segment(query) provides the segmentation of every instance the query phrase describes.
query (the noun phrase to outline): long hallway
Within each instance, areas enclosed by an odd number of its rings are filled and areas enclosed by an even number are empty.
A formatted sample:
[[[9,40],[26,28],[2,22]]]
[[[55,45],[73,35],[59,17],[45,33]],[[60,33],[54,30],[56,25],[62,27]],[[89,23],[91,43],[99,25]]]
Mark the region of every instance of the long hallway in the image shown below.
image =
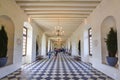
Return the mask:
[[[73,57],[66,55],[68,54],[59,53],[57,57],[53,56],[49,59],[48,58],[38,61],[35,62],[27,65],[22,66],[21,69],[18,70],[11,74],[10,74],[2,79],[3,80],[114,80],[112,79],[99,71],[93,68],[89,65],[86,63],[79,61],[74,60],[74,58],[71,58]]]

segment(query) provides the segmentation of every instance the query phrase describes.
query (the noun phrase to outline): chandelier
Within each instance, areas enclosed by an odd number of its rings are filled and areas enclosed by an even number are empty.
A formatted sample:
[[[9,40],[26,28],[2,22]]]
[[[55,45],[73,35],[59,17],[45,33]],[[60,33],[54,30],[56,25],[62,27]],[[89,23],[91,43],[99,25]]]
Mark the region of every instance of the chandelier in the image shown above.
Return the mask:
[[[63,41],[62,40],[61,37],[57,37],[56,41],[59,42]]]
[[[59,37],[60,36],[64,35],[64,32],[62,27],[60,27],[59,22],[59,17],[58,19],[58,26],[56,26],[54,31],[53,32],[55,35]]]
[[[61,37],[57,37],[55,41],[55,42],[60,48],[62,41]]]

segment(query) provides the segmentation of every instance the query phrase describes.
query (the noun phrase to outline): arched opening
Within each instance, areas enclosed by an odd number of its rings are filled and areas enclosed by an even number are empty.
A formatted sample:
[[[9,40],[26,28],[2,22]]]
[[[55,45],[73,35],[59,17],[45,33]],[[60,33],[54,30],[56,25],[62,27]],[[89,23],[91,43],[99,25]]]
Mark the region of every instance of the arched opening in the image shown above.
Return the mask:
[[[108,32],[109,34],[110,28],[114,28],[112,29],[116,30],[116,22],[113,16],[109,16],[107,17],[103,20],[103,21],[101,25],[101,47],[102,51],[101,49],[102,54],[101,52],[102,56],[102,62],[103,64],[107,64],[107,62],[106,58],[108,55],[107,47],[105,41],[105,40],[107,37]]]
[[[5,65],[13,64],[13,58],[14,52],[13,54],[14,50],[14,26],[13,22],[10,17],[9,17],[5,15],[1,15],[0,18],[0,27],[3,26],[4,26],[4,28],[7,34],[8,39],[7,52],[7,64]],[[1,45],[0,44],[0,46],[1,46]]]
[[[70,40],[69,49],[69,55],[72,55],[72,44]]]
[[[78,52],[81,57],[81,40],[79,40],[78,45]]]
[[[36,58],[38,55],[38,42],[36,40]]]

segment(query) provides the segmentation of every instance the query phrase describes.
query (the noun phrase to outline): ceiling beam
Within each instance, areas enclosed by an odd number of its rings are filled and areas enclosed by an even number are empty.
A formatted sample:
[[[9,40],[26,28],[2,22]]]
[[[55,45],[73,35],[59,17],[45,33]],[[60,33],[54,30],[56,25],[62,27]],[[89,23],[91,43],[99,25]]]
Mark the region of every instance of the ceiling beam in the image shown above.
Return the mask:
[[[95,6],[21,6],[21,8],[93,8],[93,9],[97,7]]]
[[[49,1],[47,1],[43,0],[45,1],[39,0],[16,0],[16,3],[67,3],[65,4],[70,3],[100,3],[101,0],[81,0],[77,1],[79,0],[75,1],[76,0],[73,1],[69,1],[71,0],[67,1],[53,1],[55,0]]]
[[[49,16],[44,17],[46,16],[41,17],[43,16],[35,17],[36,16],[31,16],[32,19],[38,19],[38,20],[42,18],[52,18],[50,19],[55,18],[59,19],[58,18],[58,16],[53,16],[55,17]],[[71,17],[67,16],[65,17],[60,17],[64,19],[69,19],[73,18],[74,19],[78,19],[79,18],[80,19],[84,19],[88,17],[81,17],[83,16],[79,17],[75,17],[69,16]]]
[[[68,0],[71,1],[103,1],[101,0]],[[57,1],[55,0],[33,0],[36,1]],[[32,0],[15,0],[18,1],[34,1]],[[60,0],[63,1],[69,1],[67,0]]]
[[[89,16],[89,14],[85,14],[77,13],[33,13],[35,14],[31,13],[32,14],[28,14],[32,16],[33,15],[78,15],[85,16]]]
[[[52,13],[57,12],[92,12],[92,10],[24,10],[24,11],[29,13],[30,12],[54,12]]]
[[[56,7],[48,8],[50,7],[46,8],[48,7],[44,8],[38,8],[40,7],[36,8],[34,8],[30,7],[32,8],[21,8],[24,10],[92,10],[96,8],[63,8],[65,7],[61,8],[57,8]]]
[[[17,3],[21,6],[59,6],[57,5],[62,6],[97,6],[99,4],[97,3],[68,3],[70,4],[62,3]]]
[[[30,15],[34,15],[37,14],[35,15],[48,14],[48,15],[55,14],[69,14],[67,15],[72,14],[82,14],[89,15],[91,13],[89,12],[26,12],[26,14]]]

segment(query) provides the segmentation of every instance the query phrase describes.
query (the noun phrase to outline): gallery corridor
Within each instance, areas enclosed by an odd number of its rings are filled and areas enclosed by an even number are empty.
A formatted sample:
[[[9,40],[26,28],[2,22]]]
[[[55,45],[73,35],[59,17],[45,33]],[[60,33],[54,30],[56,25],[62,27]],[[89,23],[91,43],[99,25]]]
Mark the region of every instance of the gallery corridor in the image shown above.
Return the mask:
[[[34,62],[30,64],[22,66],[21,69],[18,70],[11,74],[10,74],[2,79],[3,80],[114,80],[112,79],[99,71],[93,68],[89,65],[86,63],[79,61],[74,60],[74,58],[63,53],[59,53],[57,57],[56,57],[53,55],[50,59],[46,58],[42,60]]]

